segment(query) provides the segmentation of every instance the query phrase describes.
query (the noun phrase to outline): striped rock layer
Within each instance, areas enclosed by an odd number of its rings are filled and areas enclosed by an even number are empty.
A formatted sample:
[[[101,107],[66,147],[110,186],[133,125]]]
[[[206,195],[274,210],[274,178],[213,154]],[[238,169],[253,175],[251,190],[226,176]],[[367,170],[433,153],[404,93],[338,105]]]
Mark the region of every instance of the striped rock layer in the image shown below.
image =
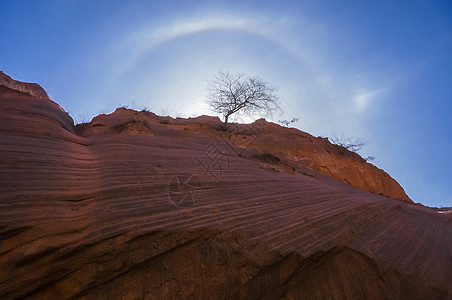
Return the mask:
[[[120,109],[109,115],[100,115],[89,123],[74,126],[71,117],[53,101],[0,85],[0,299],[178,299],[452,299],[452,216],[412,203],[395,180],[358,156],[328,142],[294,129],[289,129],[261,120],[249,125],[233,124],[225,128],[217,118],[175,119],[157,116],[149,112]]]

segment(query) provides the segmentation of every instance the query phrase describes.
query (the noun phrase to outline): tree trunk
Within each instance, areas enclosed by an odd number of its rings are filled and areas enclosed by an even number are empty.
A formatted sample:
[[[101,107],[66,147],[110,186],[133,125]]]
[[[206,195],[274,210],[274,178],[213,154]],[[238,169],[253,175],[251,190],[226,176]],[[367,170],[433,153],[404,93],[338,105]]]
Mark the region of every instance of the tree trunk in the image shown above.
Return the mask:
[[[229,116],[229,114],[225,115],[224,125],[227,125]]]

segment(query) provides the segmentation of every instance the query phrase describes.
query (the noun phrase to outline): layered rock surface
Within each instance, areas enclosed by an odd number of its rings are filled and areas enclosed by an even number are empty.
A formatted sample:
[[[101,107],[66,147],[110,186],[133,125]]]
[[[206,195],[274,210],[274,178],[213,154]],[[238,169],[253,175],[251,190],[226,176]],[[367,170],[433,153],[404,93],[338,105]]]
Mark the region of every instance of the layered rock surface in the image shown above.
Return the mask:
[[[71,117],[52,101],[15,90],[8,86],[0,87],[0,298],[59,299],[173,299],[180,298],[203,299],[450,299],[452,295],[452,219],[450,214],[440,214],[428,208],[412,204],[400,186],[388,175],[355,155],[295,129],[286,129],[261,120],[252,125],[233,125],[225,130],[218,130],[221,122],[216,118],[176,119],[156,116],[152,113],[121,109],[110,115],[100,115],[87,124],[74,126]]]

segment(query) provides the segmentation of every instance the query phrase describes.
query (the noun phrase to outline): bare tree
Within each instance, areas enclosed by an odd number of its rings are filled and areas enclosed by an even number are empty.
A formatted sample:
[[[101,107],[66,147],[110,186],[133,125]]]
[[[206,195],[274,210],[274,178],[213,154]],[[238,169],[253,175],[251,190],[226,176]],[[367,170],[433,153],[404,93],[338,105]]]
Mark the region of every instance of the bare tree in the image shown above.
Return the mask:
[[[355,152],[359,151],[360,150],[365,146],[367,142],[361,139],[356,139],[348,138],[343,135],[339,137],[335,136],[332,138],[330,138],[331,143],[338,145],[350,151]]]
[[[213,80],[208,82],[208,103],[214,111],[218,112],[224,116],[224,124],[226,125],[230,116],[238,112],[241,112],[246,114],[259,113],[271,114],[274,110],[278,109],[279,98],[275,94],[275,88],[269,87],[266,82],[256,77],[249,77],[242,74],[230,74],[226,72],[221,72]]]

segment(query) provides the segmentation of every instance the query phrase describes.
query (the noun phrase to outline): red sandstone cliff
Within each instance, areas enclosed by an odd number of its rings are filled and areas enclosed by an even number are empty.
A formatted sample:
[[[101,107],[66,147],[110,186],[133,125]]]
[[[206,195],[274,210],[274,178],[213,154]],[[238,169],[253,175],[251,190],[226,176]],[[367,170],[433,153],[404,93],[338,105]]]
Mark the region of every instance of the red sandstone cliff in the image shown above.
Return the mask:
[[[0,86],[0,298],[59,299],[173,299],[177,298],[224,299],[450,299],[452,295],[452,217],[421,206],[412,204],[400,186],[384,172],[323,139],[316,138],[294,129],[286,129],[261,120],[252,125],[235,125],[224,131],[218,130],[219,120],[215,118],[177,119],[159,117],[151,113],[120,109],[109,115],[100,115],[89,123],[74,127],[71,117],[52,101],[23,91],[15,85]]]

